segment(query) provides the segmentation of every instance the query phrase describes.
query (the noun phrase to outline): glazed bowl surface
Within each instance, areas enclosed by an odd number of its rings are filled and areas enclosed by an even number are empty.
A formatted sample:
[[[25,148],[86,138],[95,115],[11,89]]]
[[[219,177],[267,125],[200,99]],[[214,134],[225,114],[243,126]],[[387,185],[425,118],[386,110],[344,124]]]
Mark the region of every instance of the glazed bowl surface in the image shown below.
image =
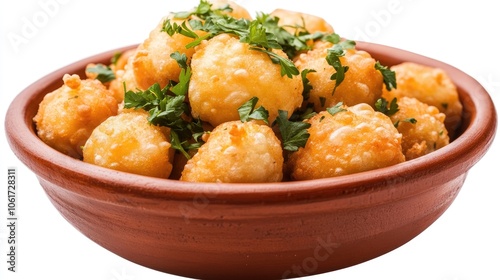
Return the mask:
[[[19,159],[34,172],[50,200],[65,219],[86,236],[113,253],[141,265],[171,274],[204,279],[266,279],[289,278],[317,274],[347,267],[378,257],[406,243],[423,231],[442,215],[458,194],[470,168],[474,166],[488,150],[495,136],[497,118],[493,103],[489,95],[479,83],[462,71],[439,61],[406,51],[376,44],[358,42],[358,48],[367,51],[384,65],[393,65],[409,61],[440,68],[446,71],[456,85],[464,108],[459,136],[447,146],[428,155],[393,166],[341,177],[295,182],[254,184],[192,183],[141,176],[94,166],[62,154],[43,143],[36,135],[33,118],[44,95],[62,85],[62,76],[67,73],[83,75],[87,63],[107,63],[116,52],[136,47],[130,46],[105,52],[76,62],[45,76],[28,87],[14,99],[6,115],[6,133],[11,148]]]

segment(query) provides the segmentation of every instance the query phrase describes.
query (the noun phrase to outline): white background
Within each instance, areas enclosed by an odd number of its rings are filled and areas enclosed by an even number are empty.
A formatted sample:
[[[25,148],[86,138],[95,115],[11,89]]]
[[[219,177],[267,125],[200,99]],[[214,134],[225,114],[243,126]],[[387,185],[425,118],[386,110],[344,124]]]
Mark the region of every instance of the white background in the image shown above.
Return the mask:
[[[198,1],[123,1],[26,0],[0,2],[2,36],[0,64],[1,156],[1,182],[6,182],[7,168],[13,166],[18,168],[18,244],[16,273],[7,271],[7,223],[6,188],[2,188],[0,206],[0,279],[85,279],[106,280],[179,279],[183,278],[159,272],[134,264],[103,249],[85,237],[66,222],[50,203],[35,177],[12,153],[4,136],[4,118],[8,106],[17,93],[46,74],[75,61],[103,51],[141,42],[167,12],[186,10],[196,5]],[[326,1],[249,1],[238,1],[254,15],[256,11],[269,12],[278,7],[315,14],[327,19],[341,36],[398,47],[440,60],[461,69],[481,82],[494,99],[496,106],[500,109],[500,46],[497,29],[500,25],[500,18],[491,0],[464,1],[426,1],[394,0],[328,2],[329,7],[324,6]],[[335,272],[310,277],[306,279],[429,279],[452,280],[475,279],[500,279],[500,193],[497,161],[500,154],[500,143],[498,137],[487,155],[471,170],[464,186],[457,199],[441,218],[423,233],[405,245],[385,255],[362,264]],[[51,9],[44,8],[43,3],[52,3]]]

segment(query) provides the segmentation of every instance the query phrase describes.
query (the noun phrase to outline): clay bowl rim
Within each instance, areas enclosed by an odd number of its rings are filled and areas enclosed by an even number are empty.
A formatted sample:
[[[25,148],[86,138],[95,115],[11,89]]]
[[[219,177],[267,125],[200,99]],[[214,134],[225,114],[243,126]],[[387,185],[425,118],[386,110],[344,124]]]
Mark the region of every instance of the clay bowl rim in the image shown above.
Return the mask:
[[[58,181],[59,186],[76,193],[117,204],[124,203],[115,196],[120,193],[125,196],[158,200],[182,200],[191,201],[202,195],[212,203],[253,204],[272,203],[287,203],[291,201],[306,201],[327,200],[362,194],[369,191],[387,189],[394,183],[417,180],[422,177],[448,170],[452,167],[454,171],[446,173],[454,177],[467,172],[487,151],[495,136],[497,119],[495,108],[489,94],[475,79],[455,67],[434,59],[397,48],[366,42],[357,42],[357,48],[367,51],[386,66],[405,61],[414,61],[430,66],[439,67],[446,71],[456,84],[463,104],[467,127],[462,127],[460,136],[448,145],[428,155],[392,166],[338,177],[303,181],[268,183],[196,183],[149,177],[99,167],[65,155],[48,146],[36,136],[32,119],[34,115],[31,103],[36,102],[36,109],[39,102],[47,92],[42,91],[57,81],[62,85],[62,76],[66,73],[81,73],[87,63],[107,63],[116,52],[133,48],[138,45],[133,45],[111,50],[82,59],[50,73],[33,83],[16,96],[9,107],[5,119],[6,134],[10,145],[15,154],[37,175],[50,182],[52,177],[41,171],[38,165],[42,163],[84,184],[90,183],[95,187],[85,190]],[[426,185],[411,191],[418,192],[434,186]]]

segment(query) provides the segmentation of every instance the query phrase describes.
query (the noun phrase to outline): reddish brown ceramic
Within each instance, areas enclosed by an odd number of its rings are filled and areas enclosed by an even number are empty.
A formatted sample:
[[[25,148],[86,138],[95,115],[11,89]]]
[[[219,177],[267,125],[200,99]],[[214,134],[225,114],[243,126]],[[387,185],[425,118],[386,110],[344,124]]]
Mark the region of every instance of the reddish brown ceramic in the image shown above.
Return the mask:
[[[465,109],[460,136],[449,145],[429,155],[391,167],[342,177],[309,181],[265,184],[212,184],[190,183],[139,176],[97,167],[66,156],[45,145],[35,134],[32,119],[43,96],[61,85],[64,73],[82,73],[88,62],[107,62],[116,50],[94,56],[70,65],[41,79],[19,94],[11,105],[6,117],[6,131],[12,150],[37,176],[41,185],[54,205],[67,220],[89,238],[111,251],[138,264],[169,273],[196,278],[229,279],[255,279],[295,277],[321,273],[347,267],[375,258],[404,244],[427,228],[447,209],[459,192],[469,170],[486,152],[494,137],[496,126],[496,113],[490,97],[480,84],[461,71],[438,61],[400,50],[374,44],[358,43],[359,48],[367,50],[384,64],[390,65],[406,61],[411,61],[445,69],[456,84]]]

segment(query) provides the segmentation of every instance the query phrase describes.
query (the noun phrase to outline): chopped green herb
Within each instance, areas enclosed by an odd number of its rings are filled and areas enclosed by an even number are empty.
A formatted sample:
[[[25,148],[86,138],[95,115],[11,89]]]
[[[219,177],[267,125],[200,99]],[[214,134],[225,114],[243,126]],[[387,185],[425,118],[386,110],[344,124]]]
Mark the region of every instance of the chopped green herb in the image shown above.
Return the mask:
[[[96,73],[98,74],[96,78],[98,80],[102,82],[100,83],[106,83],[111,81],[115,79],[116,78],[114,73],[111,68],[105,65],[101,64],[98,64],[93,67],[88,67],[86,68],[86,72],[92,73]]]
[[[122,53],[120,52],[116,52],[111,59],[111,63],[114,65],[118,64],[117,63],[117,62],[122,55]]]
[[[399,111],[399,107],[397,103],[397,98],[393,98],[390,103],[384,98],[380,98],[376,101],[375,106],[375,110],[379,112],[383,113],[388,116],[392,116],[393,115]]]
[[[381,72],[381,73],[383,77],[383,81],[387,90],[390,91],[397,88],[396,78],[396,74],[395,72],[391,70],[386,66],[381,65],[379,61],[378,60],[375,64],[375,69]]]
[[[355,48],[355,42],[350,40],[346,40],[336,44],[332,47],[327,50],[327,54],[326,59],[329,65],[330,65],[334,68],[336,72],[331,75],[330,79],[335,81],[335,85],[333,90],[332,95],[334,94],[337,88],[343,81],[345,77],[345,73],[348,71],[349,67],[347,66],[343,66],[341,62],[340,57],[345,56],[346,50]]]
[[[250,120],[261,120],[265,122],[267,124],[269,124],[269,114],[267,110],[263,107],[261,106],[256,109],[255,108],[256,105],[258,101],[258,97],[253,97],[238,108],[239,115],[242,122],[246,122]]]
[[[418,121],[414,118],[408,118],[401,120],[397,120],[394,124],[395,127],[397,128],[399,126],[400,122],[405,122],[413,124],[416,124],[417,122]]]
[[[199,148],[200,144],[199,134],[204,132],[199,119],[197,122],[189,121],[187,117],[190,113],[189,107],[185,102],[185,95],[187,91],[182,94],[181,88],[188,88],[185,86],[177,87],[183,82],[181,77],[181,82],[177,83],[171,82],[162,89],[157,82],[146,90],[136,92],[129,90],[125,92],[124,99],[124,108],[141,108],[145,110],[149,113],[148,122],[154,125],[169,127],[171,132],[172,147],[176,149],[189,158],[187,150]],[[187,71],[190,67],[181,70]]]
[[[305,69],[301,71],[301,75],[303,86],[303,91],[302,95],[304,100],[308,100],[310,96],[310,92],[313,88],[308,78],[307,79],[307,74],[312,72],[316,72],[316,70],[312,69]]]
[[[282,145],[284,150],[293,152],[298,150],[301,147],[305,147],[307,141],[310,135],[307,130],[311,126],[308,122],[296,121],[296,122],[288,120],[288,112],[283,110],[279,110],[275,123],[277,123],[278,127],[282,137]]]
[[[328,113],[329,113],[333,116],[338,113],[341,112],[348,111],[342,107],[344,103],[340,102],[335,105],[336,106],[330,107],[326,109]]]

